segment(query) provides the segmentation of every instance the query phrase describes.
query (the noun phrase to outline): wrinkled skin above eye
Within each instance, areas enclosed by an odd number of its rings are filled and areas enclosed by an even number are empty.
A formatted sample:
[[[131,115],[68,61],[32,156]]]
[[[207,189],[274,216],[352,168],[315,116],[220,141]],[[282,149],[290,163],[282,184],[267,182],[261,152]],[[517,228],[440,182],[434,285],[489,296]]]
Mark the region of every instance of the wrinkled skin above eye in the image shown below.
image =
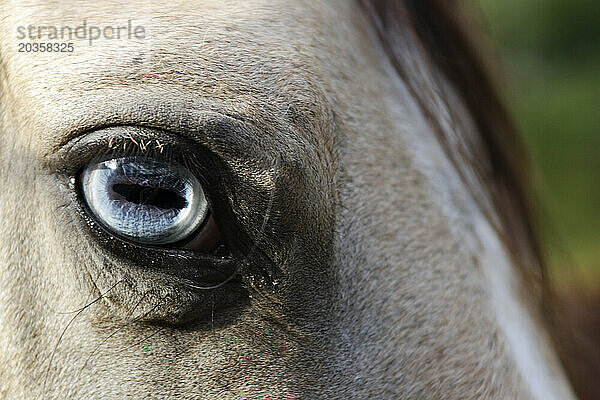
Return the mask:
[[[176,163],[145,157],[125,157],[112,159],[88,165],[83,171],[81,179],[82,191],[88,206],[97,219],[109,230],[125,238],[144,244],[165,244],[177,242],[186,239],[200,227],[208,215],[209,207],[204,191],[198,179],[187,169]]]

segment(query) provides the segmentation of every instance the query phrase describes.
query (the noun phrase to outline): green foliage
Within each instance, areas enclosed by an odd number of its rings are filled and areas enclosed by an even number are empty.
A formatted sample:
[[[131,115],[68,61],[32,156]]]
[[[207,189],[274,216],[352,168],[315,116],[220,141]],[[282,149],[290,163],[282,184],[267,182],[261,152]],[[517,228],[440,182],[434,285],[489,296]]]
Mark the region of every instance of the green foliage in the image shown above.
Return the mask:
[[[548,57],[579,58],[587,53],[600,50],[600,1],[594,0],[481,0],[482,6],[493,28],[493,34],[498,41],[508,48],[517,51],[529,51]]]
[[[547,212],[543,226],[546,248],[550,256],[550,264],[558,277],[565,277],[574,272],[570,267],[565,274],[565,268],[574,264],[588,286],[600,286],[600,0],[480,0],[489,33],[498,46],[511,82],[513,111],[521,127],[532,158],[538,169],[540,196]]]

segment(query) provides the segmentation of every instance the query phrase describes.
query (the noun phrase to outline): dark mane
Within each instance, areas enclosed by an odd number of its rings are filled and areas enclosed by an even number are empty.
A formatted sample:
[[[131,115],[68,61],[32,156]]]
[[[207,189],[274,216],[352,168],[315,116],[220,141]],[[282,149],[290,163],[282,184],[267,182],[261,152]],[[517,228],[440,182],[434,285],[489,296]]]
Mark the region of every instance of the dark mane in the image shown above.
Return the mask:
[[[556,343],[557,351],[575,390],[582,399],[600,398],[600,389],[595,381],[600,369],[593,357],[595,347],[592,342],[586,342],[586,347],[582,347],[582,341],[572,329],[573,321],[565,322],[565,310],[557,301],[544,277],[545,264],[536,225],[529,178],[531,168],[517,129],[505,107],[487,61],[491,59],[485,36],[472,24],[460,3],[455,0],[360,0],[376,30],[382,45],[395,68],[417,100],[467,185],[474,190],[464,169],[464,164],[475,173],[479,184],[487,190],[487,196],[481,196],[480,190],[473,193],[513,257],[515,264],[519,266],[529,289],[542,291],[543,302],[537,305],[541,311]],[[449,81],[466,106],[476,125],[476,138],[458,138],[440,122],[440,114],[447,110],[452,115],[452,106],[436,93],[444,90],[436,78],[440,73]],[[425,68],[414,65],[416,55],[430,64]],[[481,197],[490,197],[492,204],[488,206]],[[450,115],[452,125],[461,123]]]

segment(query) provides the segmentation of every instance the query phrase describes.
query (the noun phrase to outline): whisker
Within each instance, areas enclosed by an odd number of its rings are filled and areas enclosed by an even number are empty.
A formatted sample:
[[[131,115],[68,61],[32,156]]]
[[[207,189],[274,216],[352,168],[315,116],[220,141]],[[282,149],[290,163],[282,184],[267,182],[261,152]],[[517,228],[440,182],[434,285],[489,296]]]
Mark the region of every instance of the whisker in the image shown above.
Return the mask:
[[[91,358],[101,346],[107,342],[111,338],[115,335],[123,328],[131,324],[136,322],[144,317],[156,309],[160,304],[159,303],[147,312],[124,324],[122,324],[116,328],[96,346],[88,356],[84,362],[77,375],[75,379],[77,381]],[[140,295],[140,299],[128,315],[132,315],[142,302],[143,300],[149,292],[145,292],[141,297]]]
[[[71,206],[71,203],[64,203],[62,204],[61,204],[55,207],[55,211],[62,210],[60,209],[65,209]]]
[[[118,281],[103,293],[99,294],[101,295],[92,301],[81,308],[76,310],[63,312],[58,311],[54,311],[58,314],[63,315],[65,315],[74,313],[78,313],[84,310],[88,307],[95,303],[103,298],[120,283],[124,282],[125,281],[122,280]]]
[[[153,334],[148,335],[141,340],[128,347],[126,350],[130,349],[137,346],[141,344],[145,341],[153,337],[159,333],[167,329],[165,328],[167,327],[161,327],[152,333]]]
[[[215,329],[214,328],[214,307],[215,305],[214,292],[211,296],[211,330]]]
[[[61,333],[55,345],[51,354],[45,374],[41,394],[45,393],[49,374],[52,363],[57,350],[65,334],[68,329],[79,315],[81,315],[83,311],[103,298],[108,292],[116,287],[118,283],[123,281],[118,281],[108,290],[97,298],[90,302],[80,309],[76,311],[76,313],[67,324]]]

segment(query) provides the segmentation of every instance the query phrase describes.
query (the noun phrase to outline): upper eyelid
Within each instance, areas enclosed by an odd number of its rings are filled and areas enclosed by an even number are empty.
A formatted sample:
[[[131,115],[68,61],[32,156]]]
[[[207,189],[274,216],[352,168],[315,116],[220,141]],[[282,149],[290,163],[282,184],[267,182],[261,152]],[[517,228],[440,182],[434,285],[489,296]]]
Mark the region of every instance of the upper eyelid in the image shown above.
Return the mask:
[[[159,107],[138,103],[136,107],[120,110],[115,113],[110,113],[93,117],[85,124],[78,123],[69,128],[69,122],[62,132],[56,132],[49,136],[63,137],[58,143],[53,145],[51,150],[45,155],[52,158],[52,155],[63,151],[65,147],[71,146],[80,139],[94,132],[112,128],[127,127],[142,127],[170,133],[208,146],[210,141],[202,132],[207,131],[207,127],[222,126],[243,126],[247,129],[256,130],[256,124],[245,116],[223,110],[216,111],[215,108],[221,109],[210,102],[206,110],[198,110],[197,108],[183,107],[179,109],[174,105]],[[231,129],[231,139],[235,138],[235,129]],[[227,129],[221,132],[227,134]]]
[[[141,141],[158,141],[166,146],[161,154],[156,145],[149,146],[150,155],[177,161],[184,166],[193,168],[200,178],[213,177],[211,182],[204,181],[203,183],[232,191],[232,187],[225,187],[217,181],[225,177],[245,180],[251,185],[256,184],[254,176],[268,176],[269,183],[280,172],[268,155],[255,152],[257,145],[256,140],[260,140],[261,136],[252,125],[219,114],[212,119],[208,119],[201,131],[180,133],[160,128],[135,125],[119,125],[100,128],[75,137],[45,161],[45,167],[52,173],[63,178],[70,178],[80,173],[82,168],[92,161],[100,161],[97,157],[139,155],[148,153],[132,153],[132,149],[137,150]],[[111,139],[118,146],[111,154],[110,147]],[[254,167],[249,169],[246,161],[251,162]],[[203,142],[195,140],[196,137],[203,137]],[[275,190],[273,187],[264,188],[261,184],[261,189]],[[121,147],[123,142],[129,143],[126,148]],[[277,159],[282,158],[278,154]]]
[[[113,114],[109,113],[100,117],[95,117],[95,122],[89,121],[86,126],[79,124],[77,128],[66,128],[62,134],[57,133],[49,136],[62,136],[63,139],[41,158],[41,162],[48,168],[52,170],[62,170],[71,157],[71,149],[78,148],[83,141],[90,142],[90,138],[96,136],[99,140],[108,130],[128,130],[124,135],[130,134],[136,130],[142,130],[152,131],[156,138],[170,140],[174,143],[186,142],[204,147],[218,155],[234,151],[243,154],[257,147],[257,143],[264,137],[266,127],[261,127],[257,122],[246,116],[226,110],[218,104],[209,100],[201,110],[196,106],[182,105],[181,109],[175,109],[174,103],[159,107],[143,104]]]
[[[63,146],[53,155],[46,158],[46,166],[58,174],[73,175],[84,166],[95,159],[99,159],[103,155],[116,150],[115,145],[123,146],[129,136],[139,143],[144,137],[148,140],[153,136],[150,130],[145,131],[145,134],[140,135],[141,131],[136,131],[136,127],[120,126],[104,128],[81,135],[74,138],[69,142]],[[131,154],[132,150],[132,146],[126,146],[121,151],[122,157]],[[166,138],[163,132],[159,137]]]
[[[88,163],[95,159],[112,154],[120,156],[139,155],[143,154],[168,158],[177,150],[177,156],[184,157],[190,145],[201,146],[184,137],[160,129],[137,126],[123,126],[111,126],[98,129],[78,136],[74,138],[45,160],[48,167],[58,173],[71,175]]]

